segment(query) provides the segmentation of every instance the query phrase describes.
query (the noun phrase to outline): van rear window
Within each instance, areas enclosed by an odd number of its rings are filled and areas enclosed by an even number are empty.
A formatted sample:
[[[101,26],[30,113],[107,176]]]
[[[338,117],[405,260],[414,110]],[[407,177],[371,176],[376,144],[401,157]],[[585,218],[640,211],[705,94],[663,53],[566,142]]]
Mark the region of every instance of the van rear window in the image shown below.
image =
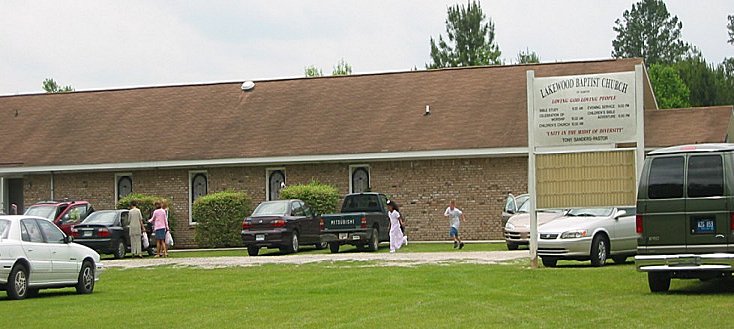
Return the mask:
[[[688,185],[687,189],[688,197],[703,197],[722,196],[724,192],[723,183],[723,168],[721,155],[703,155],[701,156],[691,156],[688,161]]]
[[[681,155],[676,157],[668,157],[656,158],[652,160],[648,184],[648,197],[651,199],[683,198],[684,168],[684,159]]]

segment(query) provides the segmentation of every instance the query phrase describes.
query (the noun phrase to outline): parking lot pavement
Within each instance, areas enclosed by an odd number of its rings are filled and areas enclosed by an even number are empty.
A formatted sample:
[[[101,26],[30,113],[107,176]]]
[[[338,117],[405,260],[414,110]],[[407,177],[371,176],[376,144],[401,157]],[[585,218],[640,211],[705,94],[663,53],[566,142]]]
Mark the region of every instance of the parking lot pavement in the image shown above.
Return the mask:
[[[248,257],[250,256],[232,257],[166,258],[126,259],[118,260],[107,260],[103,261],[105,268],[136,268],[156,266],[189,266],[207,268],[213,268],[243,266],[254,266],[266,264],[301,264],[331,262],[373,262],[380,266],[408,266],[424,264],[464,263],[479,264],[495,264],[529,257],[529,252],[525,250],[515,251],[460,252],[432,252],[414,253],[408,252],[391,254],[387,253],[368,253],[316,254],[318,255],[308,254],[282,255]]]

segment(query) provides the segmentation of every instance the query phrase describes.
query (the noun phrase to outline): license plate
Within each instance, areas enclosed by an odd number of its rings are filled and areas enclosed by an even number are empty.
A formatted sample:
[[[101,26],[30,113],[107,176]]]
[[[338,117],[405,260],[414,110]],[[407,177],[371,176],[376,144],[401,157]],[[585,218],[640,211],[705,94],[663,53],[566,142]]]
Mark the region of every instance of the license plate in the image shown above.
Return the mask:
[[[360,240],[360,236],[356,235],[353,235],[352,238],[352,240]]]
[[[91,237],[92,235],[92,231],[83,231],[83,232],[82,236],[87,237]]]
[[[694,233],[701,234],[712,233],[716,233],[715,220],[711,218],[702,218],[700,219],[695,219]]]
[[[342,240],[346,240],[348,237],[348,233],[339,233],[339,239]]]
[[[265,239],[265,235],[263,234],[259,234],[257,235],[256,236],[256,241],[264,241]]]

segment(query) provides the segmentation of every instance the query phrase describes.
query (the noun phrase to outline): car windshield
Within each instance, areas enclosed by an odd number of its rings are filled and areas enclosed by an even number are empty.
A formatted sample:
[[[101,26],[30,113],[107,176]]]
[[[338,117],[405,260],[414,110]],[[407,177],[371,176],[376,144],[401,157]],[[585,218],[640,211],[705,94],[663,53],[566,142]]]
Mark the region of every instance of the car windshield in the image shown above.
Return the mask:
[[[55,219],[57,207],[50,205],[38,205],[29,207],[25,213],[25,215],[42,217],[52,221]]]
[[[288,212],[288,201],[275,201],[271,202],[266,202],[262,203],[256,208],[252,214],[252,217],[263,216],[285,216]]]
[[[518,210],[519,213],[528,213],[529,211],[529,207],[530,203],[528,202],[529,200],[529,198],[524,198],[522,201]]]
[[[82,223],[83,224],[105,225],[109,226],[114,224],[117,216],[117,212],[111,211],[98,211],[89,215]]]
[[[360,194],[356,195],[348,196],[345,200],[342,210],[342,212],[348,213],[351,212],[380,212],[379,200],[378,195],[372,194]]]
[[[606,217],[611,215],[613,208],[584,208],[580,209],[572,209],[567,212],[566,216],[571,217]]]
[[[10,221],[6,220],[0,220],[0,237],[4,238],[2,239],[7,239],[9,233],[10,227]]]

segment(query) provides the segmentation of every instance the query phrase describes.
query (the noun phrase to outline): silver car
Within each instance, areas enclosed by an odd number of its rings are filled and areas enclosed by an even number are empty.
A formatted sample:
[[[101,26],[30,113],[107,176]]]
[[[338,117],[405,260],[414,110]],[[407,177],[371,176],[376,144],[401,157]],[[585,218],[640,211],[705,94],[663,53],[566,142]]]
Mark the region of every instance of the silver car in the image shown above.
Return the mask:
[[[591,260],[592,266],[603,266],[609,256],[617,263],[624,263],[627,258],[636,254],[637,242],[637,235],[635,229],[635,219],[636,211],[634,207],[627,207],[621,208],[612,207],[608,208],[598,208],[576,209],[569,210],[564,216],[539,227],[538,254],[541,258],[544,265],[548,267],[555,267],[558,260],[564,259],[571,260]]]
[[[530,216],[528,212],[529,202],[525,201],[520,207],[518,213],[509,219],[503,228],[503,232],[508,250],[517,250],[522,245],[528,245],[530,236]],[[543,225],[564,215],[565,211],[560,209],[542,209],[537,212],[538,227],[539,226]]]
[[[501,216],[502,222],[502,227],[504,227],[509,219],[511,217],[522,212],[522,206],[529,198],[529,194],[523,194],[516,196],[512,194],[508,194],[506,201],[506,203]],[[524,211],[527,212],[527,210]]]
[[[71,238],[67,236],[55,225],[44,218],[31,216],[0,216],[0,289],[6,290],[9,299],[22,299],[36,294],[39,289],[69,287],[75,287],[77,292],[81,294],[88,294],[93,292],[94,286],[99,277],[102,267],[99,254],[89,248],[71,242]]]

